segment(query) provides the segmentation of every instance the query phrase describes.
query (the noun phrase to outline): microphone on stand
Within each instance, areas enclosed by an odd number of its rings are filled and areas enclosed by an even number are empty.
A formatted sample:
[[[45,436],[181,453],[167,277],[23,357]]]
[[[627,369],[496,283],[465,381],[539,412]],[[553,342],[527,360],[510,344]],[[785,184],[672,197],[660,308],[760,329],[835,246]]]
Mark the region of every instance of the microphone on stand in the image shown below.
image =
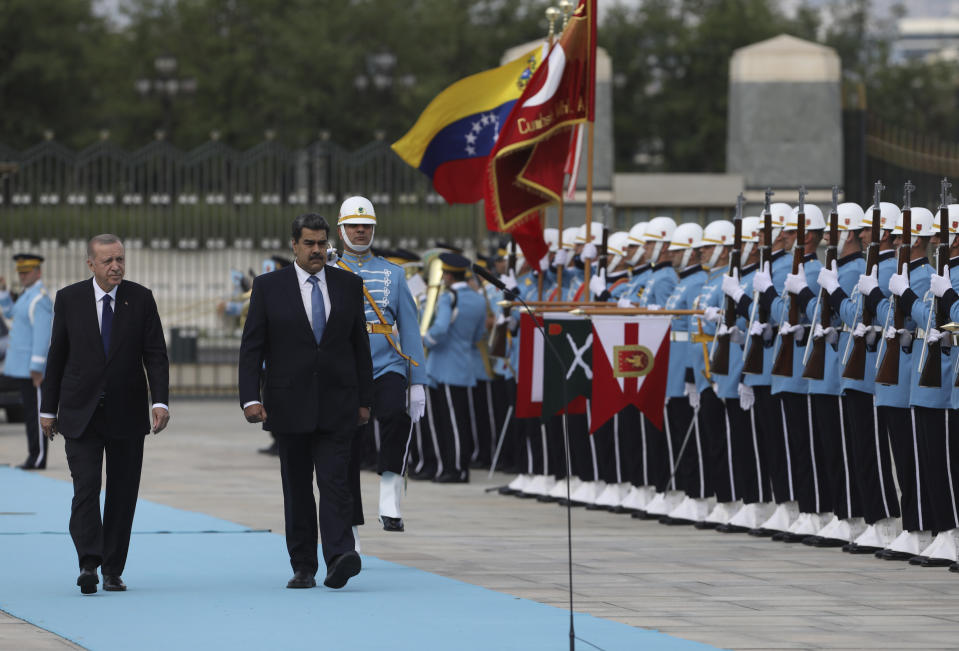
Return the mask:
[[[472,266],[472,270],[474,273],[493,285],[501,291],[503,291],[507,298],[514,300],[518,297],[518,292],[514,289],[510,289],[497,277],[487,269],[473,262]]]

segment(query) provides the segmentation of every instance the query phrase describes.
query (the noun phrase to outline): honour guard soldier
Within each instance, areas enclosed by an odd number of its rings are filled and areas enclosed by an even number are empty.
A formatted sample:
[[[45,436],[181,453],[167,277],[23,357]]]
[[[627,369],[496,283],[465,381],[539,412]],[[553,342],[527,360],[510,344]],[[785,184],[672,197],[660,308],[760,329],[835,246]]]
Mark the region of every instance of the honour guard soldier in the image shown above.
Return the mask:
[[[373,365],[374,401],[371,415],[379,423],[380,439],[377,468],[380,478],[379,517],[386,531],[404,531],[400,506],[411,438],[412,424],[420,419],[425,411],[425,385],[427,381],[416,306],[407,284],[404,269],[369,252],[374,237],[376,220],[373,204],[365,197],[355,196],[347,198],[341,205],[337,224],[344,251],[337,265],[360,276],[363,280],[366,314]],[[351,480],[355,503],[360,504],[358,459],[351,459]],[[354,441],[362,438],[357,434]]]
[[[484,297],[469,287],[465,279],[470,261],[461,255],[450,252],[440,254],[445,290],[439,297],[434,319],[424,339],[429,354],[426,368],[429,379],[435,434],[439,445],[443,471],[434,481],[442,483],[468,482],[473,443],[469,417],[469,391],[475,384],[475,371],[471,361],[476,344],[485,338],[486,303]]]
[[[0,276],[0,310],[5,318],[12,321],[9,344],[3,367],[3,375],[14,379],[20,390],[23,403],[29,454],[20,469],[45,469],[47,461],[47,441],[40,430],[38,410],[40,385],[44,375],[51,335],[52,317],[52,303],[41,278],[43,257],[35,254],[21,253],[13,255],[22,290],[15,303],[6,288],[4,279]]]

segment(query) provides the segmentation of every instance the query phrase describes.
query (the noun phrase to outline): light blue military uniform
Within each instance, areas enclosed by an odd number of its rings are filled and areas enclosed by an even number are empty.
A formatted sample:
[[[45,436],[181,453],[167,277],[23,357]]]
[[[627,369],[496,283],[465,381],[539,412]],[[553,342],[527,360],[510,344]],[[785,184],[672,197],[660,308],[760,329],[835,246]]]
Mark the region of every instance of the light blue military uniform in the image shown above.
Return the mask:
[[[679,279],[670,262],[661,262],[652,266],[646,279],[644,292],[638,298],[639,307],[647,307],[651,305],[664,306],[677,284]],[[636,285],[637,291],[642,286]],[[627,298],[634,299],[635,295]]]
[[[0,309],[5,317],[12,322],[9,342],[3,369],[3,375],[15,378],[30,378],[32,371],[44,373],[46,364],[52,325],[53,305],[42,280],[38,280],[21,294],[15,303],[8,291],[0,291]]]
[[[669,357],[669,368],[667,382],[667,398],[684,396],[685,381],[692,381],[688,376],[691,372],[692,363],[688,333],[693,319],[690,315],[677,315],[671,319],[671,339]],[[679,278],[671,294],[667,299],[663,307],[667,310],[682,310],[693,309],[694,302],[707,278],[707,273],[701,265],[695,265],[687,268],[678,274]]]
[[[704,309],[708,307],[722,307],[725,297],[722,291],[722,278],[727,274],[728,265],[718,268],[709,270],[707,279],[693,303],[693,309]],[[691,343],[690,360],[697,391],[701,393],[711,386],[706,376],[706,361],[703,354],[703,343]],[[703,334],[714,335],[717,328],[716,324],[696,318],[690,318],[688,322],[689,342],[693,342],[693,338],[699,335],[699,324],[702,324]],[[706,355],[710,353],[710,347],[707,343]],[[714,376],[714,381],[718,381],[719,376]],[[731,352],[731,362],[735,354]]]
[[[427,384],[427,374],[419,329],[417,308],[407,284],[404,270],[399,266],[369,252],[357,254],[346,251],[339,261],[350,271],[360,276],[369,295],[375,301],[387,324],[396,324],[399,330],[399,336],[389,335],[400,348],[415,364],[409,364],[388,340],[385,334],[370,333],[370,341],[374,380],[391,371],[406,377],[409,365],[409,384]],[[367,299],[364,303],[368,323],[380,323],[380,319]]]
[[[839,396],[843,389],[841,378],[842,369],[841,360],[845,344],[851,332],[843,330],[843,321],[841,315],[833,311],[831,325],[840,332],[835,346],[827,343],[825,347],[824,370],[824,376],[822,380],[808,380],[809,393]],[[838,279],[840,288],[849,295],[857,285],[859,277],[865,270],[865,261],[860,253],[856,253],[837,259]],[[812,324],[813,329],[816,323],[821,323],[821,314],[812,314],[810,318],[816,317]],[[816,301],[812,301],[807,308],[807,312],[816,310]],[[818,309],[822,309],[821,304]]]
[[[472,388],[476,382],[475,367],[470,363],[475,345],[485,337],[485,299],[465,282],[456,282],[438,298],[434,320],[423,341],[430,353],[425,366],[431,387],[440,384]]]
[[[807,394],[809,390],[809,382],[802,377],[806,343],[809,339],[814,301],[810,301],[805,311],[800,310],[799,314],[800,322],[806,325],[802,346],[797,332],[794,338],[794,343],[792,375],[788,377],[772,375],[772,393],[789,392],[799,394]],[[822,266],[814,253],[806,255],[803,259],[803,268],[805,275],[808,289],[815,295],[819,291],[817,279]],[[786,294],[773,300],[770,311],[771,319],[774,323],[785,323],[788,319],[790,308],[790,301],[799,300]],[[782,344],[782,338],[778,336],[773,356],[775,359]]]
[[[772,368],[775,356],[773,345],[776,338],[775,328],[777,324],[770,318],[770,325],[772,329],[772,337],[764,351],[763,360],[763,374],[745,374],[744,383],[748,386],[772,386]],[[786,275],[791,271],[791,257],[787,255],[785,250],[779,250],[772,253],[770,264],[770,269],[772,284],[771,290],[778,295],[784,291],[784,287]],[[746,314],[752,309],[749,300],[753,293],[753,280],[755,270],[748,280],[743,278],[741,284],[745,296],[740,301],[738,309],[741,315]],[[758,319],[758,306],[756,306],[757,311],[756,315]]]

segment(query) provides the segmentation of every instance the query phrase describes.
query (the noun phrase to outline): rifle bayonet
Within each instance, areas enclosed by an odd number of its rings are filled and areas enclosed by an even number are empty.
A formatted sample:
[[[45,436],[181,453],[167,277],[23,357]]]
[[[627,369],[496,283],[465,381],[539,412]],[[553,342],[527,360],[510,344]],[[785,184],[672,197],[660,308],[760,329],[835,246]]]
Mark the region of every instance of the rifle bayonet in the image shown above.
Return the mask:
[[[952,198],[948,191],[952,185],[945,176],[940,183],[941,190],[940,195],[940,209],[943,209],[950,204],[948,203]]]
[[[805,201],[805,197],[808,193],[804,185],[799,188],[798,213],[804,215]]]
[[[735,218],[740,219],[743,217],[743,207],[745,200],[744,193],[740,192],[737,198],[736,207]]]
[[[903,210],[911,210],[911,198],[912,194],[916,187],[911,181],[907,180],[904,186],[904,191]]]
[[[873,204],[874,208],[878,210],[880,206],[880,196],[885,187],[882,183],[881,180],[877,180],[874,186],[874,193]]]
[[[838,185],[832,185],[832,193],[831,214],[838,214],[838,196],[841,191]]]
[[[770,198],[776,193],[771,190],[768,186],[765,191],[764,206],[764,215],[771,214],[771,205]]]

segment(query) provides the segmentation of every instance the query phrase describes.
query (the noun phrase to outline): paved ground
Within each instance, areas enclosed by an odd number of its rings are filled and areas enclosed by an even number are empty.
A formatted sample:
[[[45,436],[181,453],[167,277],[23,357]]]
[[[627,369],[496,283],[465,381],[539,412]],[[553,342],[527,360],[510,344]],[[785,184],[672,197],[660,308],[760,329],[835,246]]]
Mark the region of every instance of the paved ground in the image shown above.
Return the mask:
[[[959,638],[959,575],[940,569],[927,569],[797,545],[638,521],[627,516],[577,509],[573,511],[575,608],[579,611],[721,647],[744,649],[830,648],[855,649],[956,649]],[[485,493],[484,488],[505,483],[505,475],[487,481],[484,474],[468,485],[440,485],[411,481],[406,501],[406,533],[385,533],[375,525],[376,476],[364,475],[364,500],[371,523],[361,529],[363,553],[560,607],[567,606],[566,513],[559,507]],[[181,402],[176,405],[170,430],[148,440],[140,497],[184,509],[203,512],[254,527],[282,531],[282,502],[277,461],[255,453],[267,436],[243,421],[239,408],[233,402]],[[77,648],[60,638],[0,613],[0,648],[45,649]],[[25,449],[21,426],[0,424],[0,463],[20,463]],[[48,476],[69,479],[61,440],[55,441]]]

